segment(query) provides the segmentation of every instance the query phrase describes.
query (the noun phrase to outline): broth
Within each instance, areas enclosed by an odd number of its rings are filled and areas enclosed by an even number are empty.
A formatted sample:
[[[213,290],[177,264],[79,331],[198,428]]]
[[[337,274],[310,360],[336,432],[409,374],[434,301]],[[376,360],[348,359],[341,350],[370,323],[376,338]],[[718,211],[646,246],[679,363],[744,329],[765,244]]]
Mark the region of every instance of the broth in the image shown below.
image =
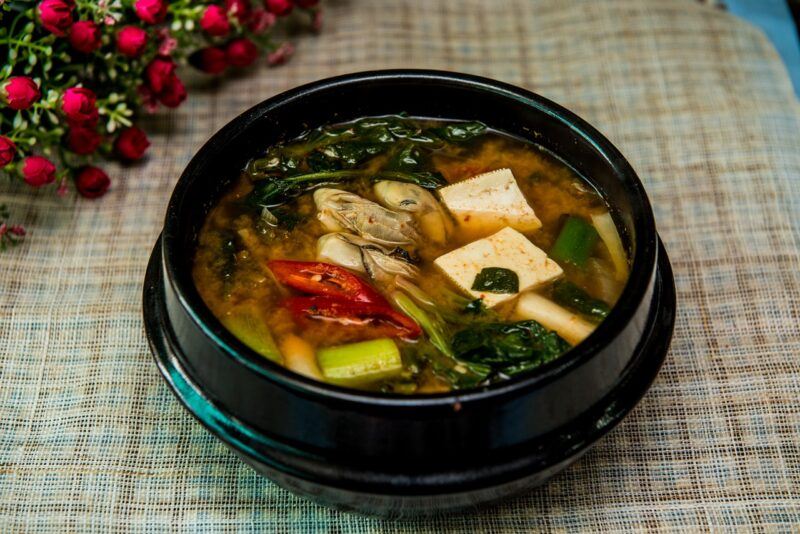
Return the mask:
[[[271,147],[251,163],[210,211],[200,233],[193,268],[193,279],[205,303],[229,330],[257,352],[301,374],[348,387],[393,393],[428,393],[482,386],[532,369],[559,356],[591,332],[616,302],[627,280],[628,258],[603,198],[567,166],[537,146],[474,123],[444,122],[395,116],[364,119],[314,130],[289,143]]]

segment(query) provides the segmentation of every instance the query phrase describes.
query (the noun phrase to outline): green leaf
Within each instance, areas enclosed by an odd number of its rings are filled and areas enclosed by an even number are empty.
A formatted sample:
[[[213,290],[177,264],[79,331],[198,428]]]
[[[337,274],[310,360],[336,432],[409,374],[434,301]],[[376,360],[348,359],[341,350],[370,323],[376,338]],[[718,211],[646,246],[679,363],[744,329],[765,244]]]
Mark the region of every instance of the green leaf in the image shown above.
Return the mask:
[[[554,285],[552,293],[553,300],[561,305],[583,314],[587,316],[596,322],[600,322],[607,316],[610,311],[610,307],[606,302],[592,297],[582,289],[573,283],[568,281],[562,281]]]
[[[472,285],[471,289],[475,291],[479,291],[504,294],[517,293],[519,290],[519,278],[516,272],[509,269],[496,267],[488,267],[482,269],[476,276]]]
[[[497,372],[508,374],[528,370],[553,360],[568,350],[571,346],[554,332],[550,332],[537,322],[529,320],[512,323],[487,323],[472,325],[456,333],[451,344],[456,357],[463,360],[489,365]]]
[[[447,141],[456,143],[466,141],[482,135],[486,132],[487,128],[483,123],[475,121],[476,122],[455,122],[442,127],[438,127],[432,128],[429,132]]]

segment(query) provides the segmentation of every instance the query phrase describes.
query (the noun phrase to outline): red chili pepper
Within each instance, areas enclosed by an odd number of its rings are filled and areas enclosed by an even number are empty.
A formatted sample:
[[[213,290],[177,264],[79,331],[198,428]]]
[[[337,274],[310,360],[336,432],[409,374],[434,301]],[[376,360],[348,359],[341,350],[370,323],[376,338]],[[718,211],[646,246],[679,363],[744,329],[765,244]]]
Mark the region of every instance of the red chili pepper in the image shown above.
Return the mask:
[[[354,274],[339,266],[321,262],[315,262],[280,260],[268,261],[268,266],[279,281],[288,286],[301,292],[313,295],[339,298],[350,301],[378,303],[387,305],[385,298],[369,285]]]
[[[318,296],[316,297],[293,297],[286,300],[285,305],[298,320],[312,319],[333,321],[345,326],[368,327],[368,333],[375,337],[398,337],[406,339],[414,339],[420,336],[422,332],[418,324],[407,316],[394,310],[385,304],[358,302],[351,302],[336,298]]]

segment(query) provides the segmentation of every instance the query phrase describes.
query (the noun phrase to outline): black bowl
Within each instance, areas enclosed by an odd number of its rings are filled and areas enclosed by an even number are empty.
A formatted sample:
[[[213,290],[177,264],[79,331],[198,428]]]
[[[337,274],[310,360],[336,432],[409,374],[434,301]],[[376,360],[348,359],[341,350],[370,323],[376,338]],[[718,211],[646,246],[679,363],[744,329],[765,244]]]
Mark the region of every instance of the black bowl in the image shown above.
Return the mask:
[[[674,324],[675,298],[671,268],[657,235],[649,201],[633,169],[610,142],[582,119],[539,95],[489,79],[444,72],[405,70],[359,73],[320,81],[283,93],[248,110],[215,134],[189,163],[171,197],[162,234],[149,262],[144,291],[145,324],[152,351],[165,379],[190,412],[253,467],[283,487],[327,505],[371,514],[398,516],[455,509],[492,501],[541,483],[571,463],[621,420],[645,393],[665,357]],[[207,212],[249,159],[272,143],[295,136],[309,128],[365,116],[392,114],[403,111],[415,116],[482,121],[495,129],[534,141],[563,160],[598,189],[611,205],[633,258],[632,274],[616,307],[594,333],[562,357],[530,373],[489,387],[455,393],[400,396],[354,391],[317,382],[290,372],[258,355],[228,333],[203,302],[191,279],[191,264],[199,230]]]

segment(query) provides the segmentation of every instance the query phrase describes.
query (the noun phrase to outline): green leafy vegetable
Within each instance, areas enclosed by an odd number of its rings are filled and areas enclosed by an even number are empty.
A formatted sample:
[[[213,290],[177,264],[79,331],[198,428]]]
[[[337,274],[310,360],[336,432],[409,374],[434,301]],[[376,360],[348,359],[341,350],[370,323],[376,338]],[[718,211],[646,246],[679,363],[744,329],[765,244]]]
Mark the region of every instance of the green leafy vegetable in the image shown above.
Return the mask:
[[[593,226],[581,218],[570,215],[566,220],[549,254],[551,258],[558,262],[568,263],[580,268],[584,267],[598,240],[598,234]]]
[[[449,333],[445,323],[435,310],[425,311],[419,306],[407,295],[400,291],[395,291],[391,296],[396,305],[407,315],[416,321],[427,335],[430,342],[439,352],[427,354],[427,360],[432,365],[434,372],[444,377],[457,388],[472,387],[485,379],[491,371],[489,367],[478,362],[457,361],[449,342]]]
[[[582,289],[573,283],[568,281],[563,281],[556,284],[553,288],[552,294],[554,301],[564,306],[587,316],[596,322],[599,322],[605,318],[610,311],[610,307],[606,302],[592,297]]]
[[[470,301],[463,307],[464,312],[474,315],[480,315],[486,313],[487,309],[482,299],[478,298]]]
[[[549,331],[535,321],[522,321],[514,323],[486,323],[471,326],[455,334],[451,346],[457,359],[488,365],[496,372],[507,374],[513,374],[534,368],[555,359],[570,348],[569,344],[553,332]]]
[[[430,169],[428,162],[430,152],[446,142],[457,143],[467,141],[485,133],[487,127],[479,122],[453,123],[438,127],[428,127],[423,122],[400,115],[362,119],[349,124],[320,128],[307,132],[291,143],[271,147],[265,156],[251,161],[244,170],[256,185],[246,201],[254,207],[271,207],[278,206],[318,187],[331,184],[338,184],[363,177],[379,180],[393,180],[413,183],[432,190],[447,183],[440,174]],[[387,158],[378,170],[371,169],[368,174],[366,167],[378,156]]]
[[[484,134],[486,131],[486,127],[483,123],[477,122],[458,122],[437,128],[433,128],[428,131],[450,142],[463,142]]]
[[[381,171],[377,173],[367,173],[366,170],[346,170],[324,171],[291,176],[283,178],[272,178],[258,182],[254,188],[248,195],[246,201],[253,206],[266,207],[273,207],[281,205],[303,194],[319,187],[348,181],[356,178],[369,176],[376,180],[383,179],[414,183],[428,189],[433,189],[447,182],[437,173],[410,173],[398,171]]]
[[[481,291],[504,294],[515,293],[519,292],[519,278],[516,272],[506,268],[490,267],[482,269],[476,276],[472,285],[471,289],[475,291]]]

